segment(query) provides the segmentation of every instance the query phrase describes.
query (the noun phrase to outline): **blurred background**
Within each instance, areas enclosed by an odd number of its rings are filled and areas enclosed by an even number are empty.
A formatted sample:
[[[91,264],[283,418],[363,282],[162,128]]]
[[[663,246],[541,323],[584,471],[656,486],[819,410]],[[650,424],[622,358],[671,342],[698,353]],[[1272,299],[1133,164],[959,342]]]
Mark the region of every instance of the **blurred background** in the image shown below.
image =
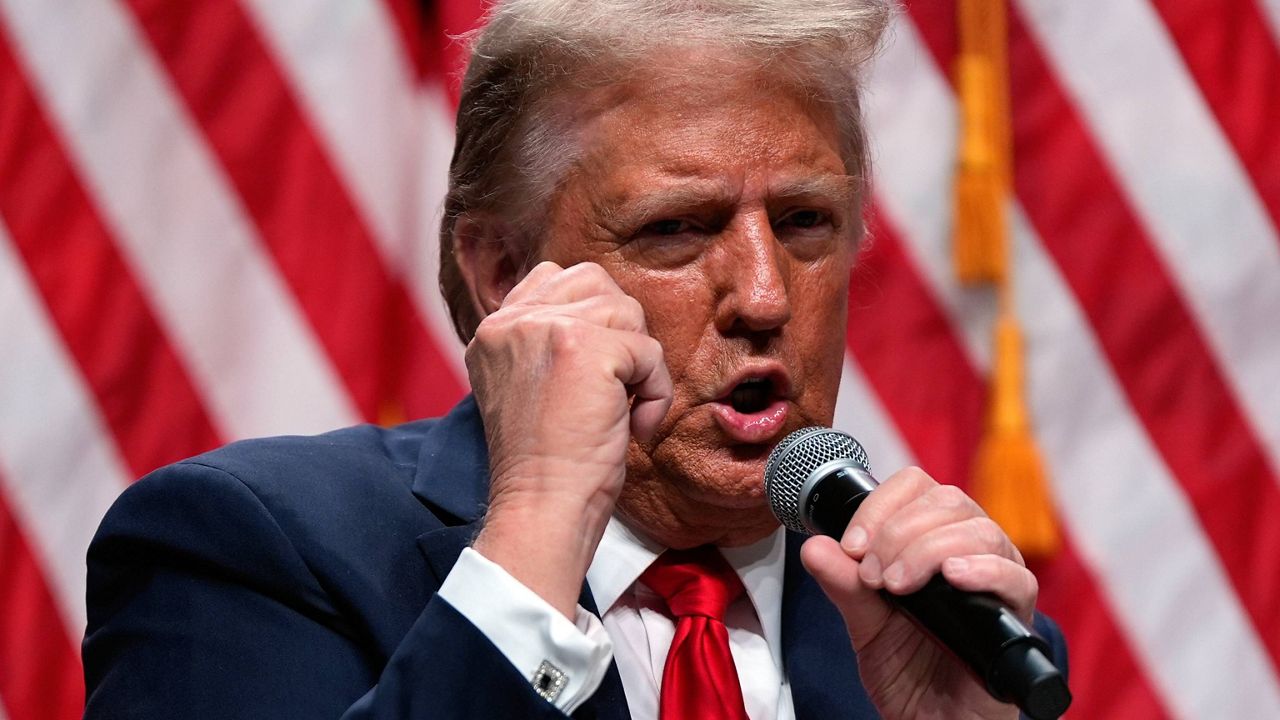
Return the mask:
[[[953,0],[907,2],[868,81],[867,113],[876,164],[870,246],[855,271],[847,362],[836,424],[861,439],[881,476],[912,462],[992,503],[1040,515],[1028,550],[1042,583],[1041,607],[1060,622],[1071,644],[1072,718],[1280,718],[1280,21],[1280,0],[1013,0],[995,52],[964,32]],[[77,649],[84,630],[84,551],[105,509],[129,482],[154,468],[244,436],[316,432],[363,421],[387,423],[442,413],[467,391],[460,350],[436,291],[436,243],[462,46],[448,38],[473,26],[484,9],[480,0],[0,0],[0,720],[78,717],[84,696]],[[956,170],[966,155],[962,118],[1004,117],[1010,156],[996,143],[996,193],[1007,220],[1009,266],[993,286],[961,284],[952,257],[959,213]],[[987,447],[1013,424],[1028,481],[973,487],[992,468]],[[968,48],[995,59],[996,76],[958,92],[957,59]],[[1002,310],[1023,343],[996,351],[992,337]]]

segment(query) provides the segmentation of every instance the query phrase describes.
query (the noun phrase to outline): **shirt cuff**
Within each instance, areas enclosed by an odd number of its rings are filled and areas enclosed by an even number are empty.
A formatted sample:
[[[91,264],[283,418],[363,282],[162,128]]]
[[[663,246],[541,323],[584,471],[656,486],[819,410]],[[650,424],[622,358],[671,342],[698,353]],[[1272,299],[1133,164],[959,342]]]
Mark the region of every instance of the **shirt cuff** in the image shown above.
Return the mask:
[[[468,546],[462,553],[437,594],[478,628],[535,688],[565,714],[571,714],[598,689],[613,657],[612,643],[598,618],[578,605],[574,623],[495,563]]]

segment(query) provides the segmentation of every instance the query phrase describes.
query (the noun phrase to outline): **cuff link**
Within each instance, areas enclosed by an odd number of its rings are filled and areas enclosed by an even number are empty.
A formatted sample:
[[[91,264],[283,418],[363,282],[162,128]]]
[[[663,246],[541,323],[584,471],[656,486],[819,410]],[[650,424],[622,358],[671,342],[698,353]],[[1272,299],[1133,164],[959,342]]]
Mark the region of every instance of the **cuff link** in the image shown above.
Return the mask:
[[[553,703],[568,683],[569,678],[564,672],[544,659],[533,675],[531,682],[536,693],[548,701]]]

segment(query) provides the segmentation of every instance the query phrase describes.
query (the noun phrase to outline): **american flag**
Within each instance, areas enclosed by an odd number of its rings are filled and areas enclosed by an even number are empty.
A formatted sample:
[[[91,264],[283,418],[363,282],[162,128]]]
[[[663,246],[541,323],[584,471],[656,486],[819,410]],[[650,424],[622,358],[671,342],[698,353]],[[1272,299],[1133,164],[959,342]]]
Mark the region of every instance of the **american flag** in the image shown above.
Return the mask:
[[[104,511],[127,484],[152,469],[234,439],[441,414],[466,391],[461,353],[436,290],[436,240],[462,47],[449,37],[476,24],[481,0],[420,4],[401,0],[0,0],[0,720],[77,717],[84,697],[77,649],[85,624],[85,549]],[[1009,10],[1010,93],[1014,147],[1013,289],[1025,342],[1026,397],[1064,539],[1060,553],[1038,564],[1042,608],[1061,622],[1071,646],[1075,718],[1280,718],[1280,0],[1012,0]],[[951,269],[952,186],[957,153],[958,109],[952,65],[957,52],[955,0],[908,1],[869,77],[867,110],[875,162],[873,241],[856,270],[847,359],[836,424],[860,438],[880,471],[917,463],[945,482],[967,485],[982,430],[996,313],[992,294],[960,287]]]

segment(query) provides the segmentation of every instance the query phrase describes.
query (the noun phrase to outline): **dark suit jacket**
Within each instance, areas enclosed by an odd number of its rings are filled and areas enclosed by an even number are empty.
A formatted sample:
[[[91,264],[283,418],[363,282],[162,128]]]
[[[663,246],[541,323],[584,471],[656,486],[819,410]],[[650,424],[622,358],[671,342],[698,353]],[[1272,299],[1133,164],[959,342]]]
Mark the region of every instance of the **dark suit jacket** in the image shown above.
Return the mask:
[[[242,442],[156,471],[126,491],[104,519],[88,554],[88,627],[83,649],[88,692],[86,718],[563,718],[475,627],[435,594],[486,510],[488,463],[482,427],[474,402],[468,397],[443,419],[419,421],[391,429],[363,426],[308,438],[289,437]],[[788,537],[782,624],[784,654],[798,720],[877,717],[860,684],[842,620],[798,561],[799,536]],[[601,686],[574,718],[629,718],[617,669],[612,667]],[[1065,646],[1056,628],[1043,619],[1036,623],[1065,664]],[[594,602],[585,587],[580,603],[594,613]]]

